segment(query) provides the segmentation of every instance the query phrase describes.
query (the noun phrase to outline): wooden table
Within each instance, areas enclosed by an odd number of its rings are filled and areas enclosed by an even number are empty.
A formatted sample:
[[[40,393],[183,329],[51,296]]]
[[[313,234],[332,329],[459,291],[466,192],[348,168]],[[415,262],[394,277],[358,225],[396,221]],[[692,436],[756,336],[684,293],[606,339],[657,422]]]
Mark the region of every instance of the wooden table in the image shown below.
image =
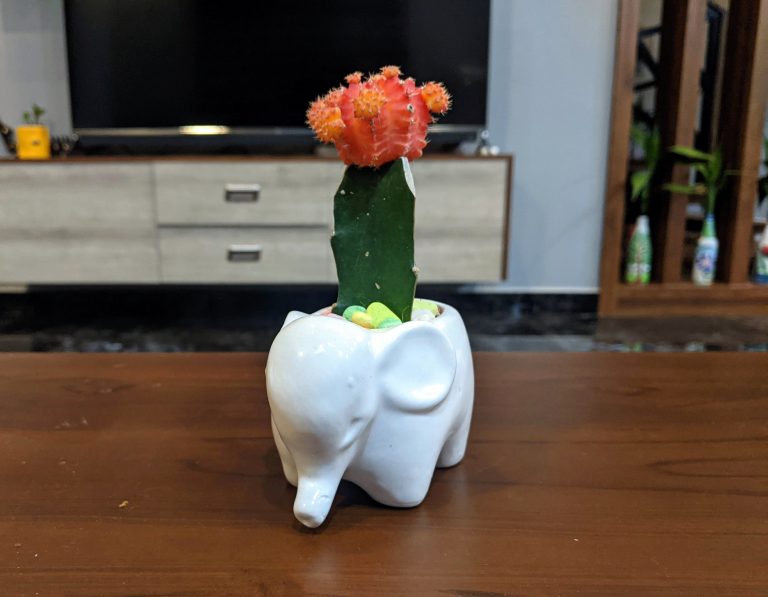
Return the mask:
[[[375,505],[355,486],[342,485],[328,523],[315,532],[301,527],[292,516],[293,489],[284,481],[268,426],[263,354],[191,355],[2,355],[0,368],[0,595],[134,596],[241,595],[432,595],[482,597],[497,595],[768,595],[768,357],[762,354],[493,354],[476,354],[477,391],[474,424],[467,459],[455,469],[437,471],[427,502],[415,509],[399,510]]]

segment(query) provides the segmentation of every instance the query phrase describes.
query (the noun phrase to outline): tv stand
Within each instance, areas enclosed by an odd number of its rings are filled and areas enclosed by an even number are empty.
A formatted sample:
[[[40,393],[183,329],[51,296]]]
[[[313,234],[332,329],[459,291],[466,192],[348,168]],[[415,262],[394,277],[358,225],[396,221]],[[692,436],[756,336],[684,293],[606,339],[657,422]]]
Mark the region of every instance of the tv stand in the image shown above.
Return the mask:
[[[195,284],[334,283],[335,269],[328,240],[332,223],[332,197],[341,179],[344,167],[337,159],[275,156],[267,157],[232,156],[122,157],[81,157],[40,162],[0,161],[0,282],[0,289],[18,290],[30,285],[87,284]],[[416,217],[416,260],[424,282],[493,282],[504,277],[512,156],[478,158],[429,156],[413,163],[417,192]]]

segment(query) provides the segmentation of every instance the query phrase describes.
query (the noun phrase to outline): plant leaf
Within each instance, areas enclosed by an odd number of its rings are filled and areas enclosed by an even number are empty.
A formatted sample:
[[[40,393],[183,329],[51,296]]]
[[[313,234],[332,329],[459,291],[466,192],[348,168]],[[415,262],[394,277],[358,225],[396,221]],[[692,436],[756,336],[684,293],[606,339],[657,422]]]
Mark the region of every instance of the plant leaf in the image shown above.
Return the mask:
[[[651,174],[650,170],[641,170],[633,173],[630,178],[631,186],[631,200],[635,200],[643,195],[647,191],[650,180]]]
[[[633,142],[638,145],[645,149],[646,141],[648,134],[647,130],[642,126],[638,124],[633,124],[630,130],[630,137]]]
[[[661,187],[665,190],[676,193],[701,196],[705,194],[706,188],[702,185],[686,185],[674,183],[666,183]]]
[[[698,172],[706,179],[709,174],[709,164],[699,162],[692,165],[694,169]]]
[[[698,161],[711,162],[714,156],[693,148],[682,146],[673,146],[668,150],[672,153],[678,156],[694,161]]]

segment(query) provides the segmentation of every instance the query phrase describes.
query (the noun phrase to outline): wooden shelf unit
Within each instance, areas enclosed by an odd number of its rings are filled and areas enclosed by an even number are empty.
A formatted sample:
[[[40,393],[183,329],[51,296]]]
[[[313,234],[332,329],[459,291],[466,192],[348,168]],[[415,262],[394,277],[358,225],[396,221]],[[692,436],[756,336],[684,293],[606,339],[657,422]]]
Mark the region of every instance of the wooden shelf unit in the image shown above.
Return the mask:
[[[655,283],[646,286],[633,286],[622,284],[617,286],[615,298],[615,313],[621,316],[655,316],[724,315],[768,315],[768,287],[750,283],[725,283],[719,282],[709,287],[698,287],[689,282]]]
[[[335,284],[337,279],[329,239],[332,227],[333,196],[345,170],[341,160],[306,157],[219,156],[149,156],[145,157],[90,157],[34,161],[0,160],[0,292],[19,292],[30,286],[128,284]],[[505,279],[513,156],[484,157],[426,156],[412,165],[417,186],[415,254],[422,282],[442,283],[495,282]]]
[[[640,6],[640,0],[620,0],[616,41],[610,138],[605,198],[599,310],[599,316],[768,315],[768,287],[750,283],[748,267],[753,248],[753,217],[768,93],[768,0],[733,0],[729,9],[717,142],[722,148],[727,167],[741,172],[718,198],[716,217],[720,249],[716,284],[710,287],[698,287],[682,280],[687,197],[669,192],[652,205],[650,214],[654,254],[653,283],[647,287],[623,284],[622,254],[626,240],[625,227],[629,147]],[[665,0],[663,9],[657,103],[657,119],[663,147],[674,145],[693,145],[701,56],[704,49],[706,0]],[[687,169],[675,167],[661,173],[665,180],[687,183]]]

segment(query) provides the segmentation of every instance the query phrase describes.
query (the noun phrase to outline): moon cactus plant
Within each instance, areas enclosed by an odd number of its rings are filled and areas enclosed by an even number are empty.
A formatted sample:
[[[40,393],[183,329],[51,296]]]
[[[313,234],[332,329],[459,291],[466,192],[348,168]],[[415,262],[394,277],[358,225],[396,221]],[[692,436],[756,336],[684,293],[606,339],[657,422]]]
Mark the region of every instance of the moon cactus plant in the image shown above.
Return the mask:
[[[401,70],[395,66],[386,66],[365,80],[359,71],[346,76],[347,86],[338,87],[312,102],[307,113],[308,124],[321,142],[334,144],[347,169],[334,198],[334,231],[331,241],[339,282],[338,298],[332,312],[340,315],[351,305],[367,306],[375,302],[382,302],[404,322],[410,320],[418,272],[414,262],[414,215],[415,193],[409,162],[420,157],[427,142],[426,137],[428,125],[435,120],[432,114],[444,114],[450,107],[450,96],[441,83],[430,82],[418,87],[412,78],[401,79]]]

